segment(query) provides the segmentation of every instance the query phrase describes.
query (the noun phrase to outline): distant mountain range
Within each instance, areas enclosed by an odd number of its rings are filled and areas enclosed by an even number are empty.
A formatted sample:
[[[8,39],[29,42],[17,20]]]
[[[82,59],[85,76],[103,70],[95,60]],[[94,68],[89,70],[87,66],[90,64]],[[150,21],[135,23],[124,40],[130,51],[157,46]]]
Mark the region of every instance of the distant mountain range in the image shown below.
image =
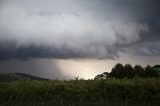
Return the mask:
[[[48,80],[50,79],[40,78],[42,77],[33,76],[28,74],[20,73],[0,73],[0,82],[6,82],[18,80]]]

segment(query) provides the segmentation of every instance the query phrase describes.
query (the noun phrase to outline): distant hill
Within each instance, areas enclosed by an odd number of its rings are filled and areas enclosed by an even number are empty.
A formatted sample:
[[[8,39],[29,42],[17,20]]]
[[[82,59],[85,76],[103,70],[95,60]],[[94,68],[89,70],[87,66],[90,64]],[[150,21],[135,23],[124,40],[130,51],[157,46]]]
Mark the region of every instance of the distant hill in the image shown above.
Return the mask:
[[[0,73],[0,82],[6,82],[18,80],[49,80],[47,79],[38,77],[27,74],[21,73]]]

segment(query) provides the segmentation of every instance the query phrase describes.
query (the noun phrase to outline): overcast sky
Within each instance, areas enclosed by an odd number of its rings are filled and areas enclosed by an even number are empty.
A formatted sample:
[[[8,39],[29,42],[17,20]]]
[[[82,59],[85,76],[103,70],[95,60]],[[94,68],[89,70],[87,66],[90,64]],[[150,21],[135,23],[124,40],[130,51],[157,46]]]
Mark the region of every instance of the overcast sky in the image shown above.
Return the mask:
[[[146,65],[149,64],[151,65],[160,64],[160,11],[160,0],[0,0],[0,72],[21,72],[49,78],[70,78],[74,76],[78,76],[86,78],[92,78],[96,75],[105,71],[110,71],[113,66],[118,62],[125,63]]]

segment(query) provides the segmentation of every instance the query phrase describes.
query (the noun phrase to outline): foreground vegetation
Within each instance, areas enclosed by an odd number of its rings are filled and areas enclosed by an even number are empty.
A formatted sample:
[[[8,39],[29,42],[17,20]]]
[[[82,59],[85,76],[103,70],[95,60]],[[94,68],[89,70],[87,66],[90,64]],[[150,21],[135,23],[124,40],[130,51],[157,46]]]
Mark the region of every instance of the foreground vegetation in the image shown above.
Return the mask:
[[[93,80],[89,80],[79,79],[79,77],[75,77],[75,80],[65,81],[41,79],[41,78],[23,74],[2,74],[0,85],[0,106],[7,106],[5,105],[12,106],[105,106],[145,106],[160,106],[160,65],[153,66],[155,67],[148,66],[144,68],[139,65],[133,67],[129,64],[123,65],[119,63],[112,69],[111,73],[105,72],[96,76]]]
[[[142,78],[126,79],[120,79],[110,78],[106,80],[82,80],[60,81],[56,80],[48,81],[41,81],[25,80],[21,80],[17,81],[0,83],[0,103],[3,104],[7,103],[10,104],[29,103],[38,101],[38,103],[44,101],[50,102],[54,103],[58,105],[63,104],[77,106],[84,103],[97,103],[101,104],[110,103],[118,103],[118,105],[123,104],[127,101],[128,103],[141,104],[146,104],[151,104],[155,106],[159,104],[160,102],[160,79],[158,78],[146,78],[140,79]]]

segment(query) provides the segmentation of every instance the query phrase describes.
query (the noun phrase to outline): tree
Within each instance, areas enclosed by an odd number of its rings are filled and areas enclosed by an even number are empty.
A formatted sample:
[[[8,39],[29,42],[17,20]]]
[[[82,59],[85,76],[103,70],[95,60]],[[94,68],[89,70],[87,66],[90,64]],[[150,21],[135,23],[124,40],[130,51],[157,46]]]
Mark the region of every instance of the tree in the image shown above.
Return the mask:
[[[120,79],[124,78],[124,68],[122,64],[118,63],[114,66],[116,67],[113,67],[111,73],[110,72],[111,77],[120,78]]]
[[[106,79],[109,77],[110,77],[110,73],[108,72],[103,72],[105,73],[101,73],[104,75]]]
[[[100,74],[98,75],[93,79],[95,80],[99,80],[106,79],[105,75],[104,74]]]
[[[158,77],[158,73],[155,69],[148,65],[145,69],[146,75],[146,77]]]
[[[146,73],[144,69],[141,65],[135,65],[134,70],[134,76],[145,77],[146,77]]]
[[[131,78],[133,78],[134,74],[134,70],[132,66],[130,64],[126,64],[124,67],[124,74],[123,72],[124,76],[124,77]]]
[[[155,68],[160,69],[160,65],[156,65],[152,68]]]
[[[79,80],[79,76],[73,78],[76,80]]]

